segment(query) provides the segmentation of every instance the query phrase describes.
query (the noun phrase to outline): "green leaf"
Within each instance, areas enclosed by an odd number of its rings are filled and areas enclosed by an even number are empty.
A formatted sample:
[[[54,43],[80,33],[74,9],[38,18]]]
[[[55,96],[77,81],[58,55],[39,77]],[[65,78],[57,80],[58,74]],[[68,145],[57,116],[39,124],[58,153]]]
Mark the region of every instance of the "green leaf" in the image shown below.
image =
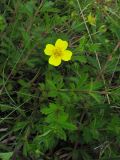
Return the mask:
[[[30,49],[30,41],[31,39],[29,33],[27,32],[26,31],[23,27],[21,30],[20,28],[21,33],[22,33],[24,45],[27,49],[28,46]]]
[[[63,140],[66,140],[67,138],[65,131],[60,127],[62,126],[56,126],[54,130],[55,133],[58,137],[59,138]]]
[[[96,102],[101,103],[102,98],[100,94],[96,93],[90,93],[88,94],[96,100]]]
[[[86,63],[87,61],[86,56],[82,55],[76,55],[73,57],[73,61],[77,61],[81,63]]]
[[[13,130],[14,131],[18,131],[25,128],[27,126],[28,122],[26,121],[20,121],[22,122],[17,122],[14,127]]]
[[[76,130],[77,128],[74,124],[67,122],[62,122],[60,123],[62,127],[62,128],[72,131]]]
[[[92,138],[93,136],[94,138],[95,139],[99,139],[99,131],[98,133],[97,129],[93,128],[95,129],[91,129]]]
[[[57,8],[53,7],[54,3],[51,1],[46,1],[42,7],[41,10],[41,12],[45,13],[50,12],[57,12],[58,10]]]
[[[23,146],[23,153],[27,158],[27,156],[29,152],[30,148],[29,144],[27,140],[25,140]]]
[[[50,103],[49,108],[46,107],[46,108],[41,109],[41,112],[46,115],[49,114],[56,112],[56,111],[58,108],[58,106],[56,104]]]
[[[5,153],[0,153],[0,156],[1,160],[10,160],[11,156],[12,158],[13,152],[7,152]]]
[[[92,136],[90,130],[90,128],[86,127],[88,128],[84,128],[83,133],[83,137],[85,142],[88,143],[92,141]]]
[[[25,116],[24,110],[19,107],[15,106],[11,106],[8,104],[0,104],[0,110],[3,112],[10,111],[14,111],[14,110],[18,112],[19,113],[21,113],[21,115]]]
[[[46,89],[48,93],[48,97],[56,97],[57,95],[57,89],[53,81],[47,80],[46,81]]]
[[[95,44],[88,43],[87,46],[89,52],[94,52],[92,53],[99,52],[100,48],[100,44],[98,43],[93,43]]]
[[[20,9],[19,10],[20,12],[25,14],[29,16],[32,16],[34,12],[35,5],[34,1],[31,0],[23,4],[22,2],[20,5]]]
[[[114,115],[111,120],[107,127],[108,131],[115,135],[119,135],[120,133],[120,118],[116,115]]]
[[[2,30],[3,32],[6,26],[5,19],[1,14],[0,16],[0,33]]]
[[[79,45],[78,50],[81,52],[85,51],[87,49],[85,49],[87,41],[87,39],[84,35],[83,38],[82,36],[79,42]]]

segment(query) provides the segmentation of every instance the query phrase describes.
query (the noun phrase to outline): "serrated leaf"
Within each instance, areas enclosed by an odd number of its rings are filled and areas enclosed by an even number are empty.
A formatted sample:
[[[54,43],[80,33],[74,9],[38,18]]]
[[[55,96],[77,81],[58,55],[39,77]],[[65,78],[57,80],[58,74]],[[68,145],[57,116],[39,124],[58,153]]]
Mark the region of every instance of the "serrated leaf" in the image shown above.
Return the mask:
[[[73,131],[77,129],[77,128],[74,124],[67,122],[62,122],[59,124],[61,124],[63,128],[68,130]]]
[[[46,114],[50,114],[56,111],[58,107],[56,104],[51,103],[49,106],[49,108],[46,107],[46,108],[41,109],[41,111],[42,113],[48,115]]]

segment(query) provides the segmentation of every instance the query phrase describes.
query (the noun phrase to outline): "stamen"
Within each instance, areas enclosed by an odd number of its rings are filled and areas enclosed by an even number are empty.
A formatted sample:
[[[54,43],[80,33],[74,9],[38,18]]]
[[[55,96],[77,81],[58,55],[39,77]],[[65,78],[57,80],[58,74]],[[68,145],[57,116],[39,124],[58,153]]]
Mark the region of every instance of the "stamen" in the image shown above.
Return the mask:
[[[56,48],[54,53],[55,57],[60,57],[62,53],[61,50],[62,49]]]

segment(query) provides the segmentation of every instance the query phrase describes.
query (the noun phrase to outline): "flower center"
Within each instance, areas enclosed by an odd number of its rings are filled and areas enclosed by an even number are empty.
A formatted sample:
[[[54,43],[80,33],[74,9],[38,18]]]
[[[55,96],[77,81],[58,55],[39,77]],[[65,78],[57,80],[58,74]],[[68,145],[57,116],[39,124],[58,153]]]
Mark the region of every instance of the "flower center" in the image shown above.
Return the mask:
[[[55,48],[54,55],[56,57],[60,57],[62,53],[61,49],[59,48]]]

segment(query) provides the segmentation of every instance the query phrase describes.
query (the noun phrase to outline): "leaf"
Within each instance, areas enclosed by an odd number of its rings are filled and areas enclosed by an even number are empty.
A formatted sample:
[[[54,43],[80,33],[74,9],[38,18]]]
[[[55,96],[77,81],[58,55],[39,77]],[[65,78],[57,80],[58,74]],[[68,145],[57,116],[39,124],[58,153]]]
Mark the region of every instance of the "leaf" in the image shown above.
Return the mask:
[[[67,122],[62,122],[60,123],[62,127],[62,128],[72,131],[76,130],[77,128],[74,124]]]
[[[53,129],[54,133],[56,133],[57,137],[58,135],[60,139],[62,139],[66,140],[66,135],[64,130],[73,131],[77,129],[75,125],[68,121],[68,115],[65,111],[64,113],[64,107],[62,106],[57,105],[52,103],[52,104],[49,105],[49,108],[43,108],[41,111],[42,113],[46,115],[45,122],[49,123],[48,128],[51,127],[49,128]]]
[[[28,154],[30,149],[30,146],[27,140],[25,140],[23,144],[23,154],[27,157]]]
[[[92,96],[99,104],[102,100],[102,97],[100,93],[97,91],[96,90],[100,89],[102,87],[102,83],[100,82],[95,81],[94,83],[91,79],[91,81],[87,86],[86,84],[86,89],[90,90],[89,91],[89,95]],[[95,93],[95,91],[96,91],[96,92]]]
[[[62,111],[61,112],[57,117],[57,122],[60,123],[58,122],[62,123],[66,122],[68,119],[68,114],[66,112]]]
[[[20,121],[22,122],[17,122],[14,127],[13,130],[14,132],[15,130],[15,132],[25,128],[28,123],[27,121]]]
[[[47,80],[46,81],[46,89],[48,92],[48,97],[56,97],[57,95],[57,89],[53,81]]]
[[[0,110],[3,112],[16,109],[14,106],[11,106],[7,104],[0,104]],[[19,110],[19,109],[18,108],[18,110]]]
[[[68,114],[63,111],[59,109],[56,110],[56,111],[50,114],[46,117],[45,121],[49,123],[55,123],[53,122],[58,123],[59,123],[67,120],[68,116]]]
[[[11,106],[8,104],[0,104],[0,109],[2,112],[11,111],[15,110],[16,111],[20,113],[21,113],[21,115],[25,116],[24,110],[19,107],[15,106]]]
[[[107,31],[107,26],[105,25],[103,25],[99,27],[99,32],[103,33]]]
[[[29,33],[27,32],[26,31],[24,28],[21,28],[20,31],[22,34],[24,45],[27,49],[28,46],[30,49],[30,41],[31,39]]]
[[[88,143],[92,141],[92,136],[90,130],[91,129],[87,127],[86,129],[84,126],[83,135],[84,141]]]
[[[49,114],[50,114],[56,111],[58,107],[56,104],[51,103],[49,106],[49,108],[46,107],[46,108],[41,109],[41,112],[46,115]]]
[[[6,26],[5,19],[1,14],[0,17],[0,32],[4,31],[4,30]]]
[[[115,135],[119,135],[120,133],[120,118],[116,115],[114,115],[111,120],[107,127],[108,131]]]
[[[46,1],[46,4],[45,2],[41,9],[41,12],[44,13],[53,12],[53,13],[58,11],[58,9],[52,6],[55,4],[51,1]]]
[[[111,96],[113,100],[113,101],[117,101],[119,104],[120,97],[119,99],[120,95],[120,88],[115,88],[117,89],[113,89],[111,92]]]
[[[101,103],[102,98],[100,94],[94,93],[90,93],[88,94],[96,100],[96,102]]]
[[[40,142],[44,140],[52,131],[53,130],[49,130],[40,135],[37,135],[34,139],[34,143]]]
[[[63,140],[66,140],[67,138],[65,131],[60,127],[62,126],[56,126],[55,130],[54,130],[56,134],[58,137],[59,138]]]
[[[18,82],[22,87],[26,88],[30,86],[28,82],[27,81],[23,79],[19,79]]]
[[[120,26],[117,20],[116,21],[113,17],[109,16],[108,17],[108,18],[110,22],[110,27],[111,25],[110,29],[111,29],[113,33],[115,33],[119,40],[120,38],[120,31],[119,26]]]
[[[60,91],[59,96],[60,100],[61,98],[61,102],[62,100],[64,104],[67,103],[67,104],[70,103],[71,100],[68,94],[66,93],[61,92],[63,93],[61,93]]]
[[[82,52],[86,50],[87,38],[84,36],[80,38],[79,45],[77,49],[79,51],[82,53],[84,53]]]
[[[100,43],[92,43],[94,44],[89,43],[85,46],[87,47],[87,51],[95,53],[95,52],[99,52],[100,50]]]
[[[91,128],[91,133],[94,138],[95,139],[99,139],[99,133],[96,128],[92,129]]]
[[[87,84],[88,74],[84,74],[83,72],[83,74],[81,73],[79,77],[78,86],[77,84],[78,88],[83,89],[81,88],[85,88],[83,87]]]
[[[7,152],[5,153],[0,153],[0,156],[1,160],[10,160],[11,156],[12,158],[13,152]]]
[[[72,58],[74,59],[72,60],[77,61],[81,63],[86,63],[87,61],[86,56],[82,55],[77,55]]]
[[[48,135],[51,131],[52,130],[48,130],[48,131],[42,134],[43,135],[38,135],[36,138],[36,140],[39,140],[44,137]]]
[[[35,5],[34,1],[31,0],[23,4],[22,2],[20,5],[20,9],[19,10],[20,12],[25,14],[29,16],[32,16],[34,12]]]

